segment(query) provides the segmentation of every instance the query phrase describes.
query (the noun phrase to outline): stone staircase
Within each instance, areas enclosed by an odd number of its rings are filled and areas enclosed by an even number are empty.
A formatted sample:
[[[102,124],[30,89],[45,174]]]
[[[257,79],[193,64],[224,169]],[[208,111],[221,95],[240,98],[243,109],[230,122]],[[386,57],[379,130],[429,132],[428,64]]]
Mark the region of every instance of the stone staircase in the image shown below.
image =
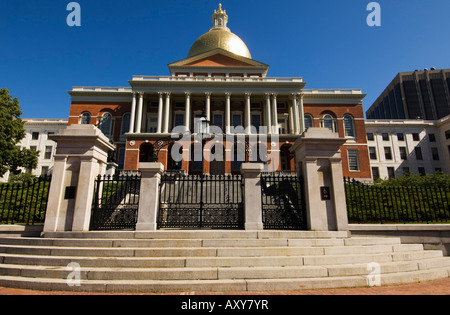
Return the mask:
[[[27,289],[51,291],[109,292],[259,292],[368,286],[375,270],[370,263],[378,263],[382,285],[393,285],[433,280],[450,276],[450,257],[443,257],[442,251],[425,251],[422,245],[401,244],[399,238],[349,237],[347,232],[273,231],[215,231],[209,230],[194,231],[169,230],[150,232],[78,232],[48,233],[42,238],[0,238],[0,286]],[[80,266],[80,286],[69,286],[67,279],[75,280],[73,266]]]

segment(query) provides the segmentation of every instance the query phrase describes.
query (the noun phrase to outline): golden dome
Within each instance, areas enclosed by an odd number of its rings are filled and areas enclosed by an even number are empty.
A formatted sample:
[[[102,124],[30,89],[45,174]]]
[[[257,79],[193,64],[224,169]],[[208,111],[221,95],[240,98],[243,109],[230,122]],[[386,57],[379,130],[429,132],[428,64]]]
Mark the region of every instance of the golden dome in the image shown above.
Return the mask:
[[[221,5],[219,3],[219,10],[214,12],[213,17],[212,15],[213,26],[209,31],[197,39],[192,46],[188,54],[188,58],[210,51],[217,49],[222,49],[243,57],[251,59],[252,58],[249,50],[246,45],[238,36],[231,32],[227,26],[228,18],[226,11],[222,9]]]
[[[211,30],[207,33],[203,35],[195,41],[190,50],[188,54],[188,58],[216,49],[222,49],[228,51],[237,55],[245,57],[250,59],[252,58],[249,50],[244,42],[236,35],[231,32],[224,29],[214,29],[216,30]]]

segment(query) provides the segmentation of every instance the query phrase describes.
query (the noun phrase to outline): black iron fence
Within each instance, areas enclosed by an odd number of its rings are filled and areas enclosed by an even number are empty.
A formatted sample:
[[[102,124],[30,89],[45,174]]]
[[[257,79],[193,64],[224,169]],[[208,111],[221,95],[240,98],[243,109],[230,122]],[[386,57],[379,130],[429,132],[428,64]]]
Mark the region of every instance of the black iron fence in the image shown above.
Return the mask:
[[[289,173],[277,172],[275,173],[263,173],[261,176],[261,189],[262,205],[263,223],[265,229],[300,230],[306,230],[306,211],[303,180],[294,173]]]
[[[95,181],[95,187],[92,208],[91,221],[90,230],[125,230],[127,229],[134,230],[136,227],[138,215],[141,175],[139,174],[126,174],[122,175],[110,175],[98,176]]]
[[[450,223],[450,187],[443,185],[401,186],[373,185],[369,185],[358,182],[354,179],[344,178],[348,215],[350,223],[417,223]]]
[[[244,229],[244,217],[242,180],[242,176],[238,175],[185,175],[181,173],[171,172],[162,175],[160,189],[160,205],[158,219],[158,228],[198,228],[221,229]]]
[[[0,184],[0,224],[11,225],[17,224],[30,225],[40,225],[44,224],[47,205],[51,180],[51,176],[43,176],[26,182],[14,183],[6,183]]]

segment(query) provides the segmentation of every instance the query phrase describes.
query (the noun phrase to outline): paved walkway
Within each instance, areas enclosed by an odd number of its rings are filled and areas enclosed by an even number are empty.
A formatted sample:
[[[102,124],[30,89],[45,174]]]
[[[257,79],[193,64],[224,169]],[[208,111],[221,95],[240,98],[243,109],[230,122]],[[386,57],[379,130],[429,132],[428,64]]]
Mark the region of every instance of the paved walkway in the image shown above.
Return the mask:
[[[251,292],[227,292],[226,295],[450,295],[450,278],[438,280],[423,283],[395,286],[364,288],[332,289],[320,290],[289,291],[287,292],[267,292],[263,293]],[[97,293],[83,293],[61,292],[45,292],[28,290],[4,288],[0,288],[0,295],[111,295],[113,294]],[[221,295],[226,293],[207,293],[187,292],[181,294],[210,295]],[[144,295],[158,295],[156,294],[150,293]],[[173,293],[170,295],[178,295],[181,293]]]

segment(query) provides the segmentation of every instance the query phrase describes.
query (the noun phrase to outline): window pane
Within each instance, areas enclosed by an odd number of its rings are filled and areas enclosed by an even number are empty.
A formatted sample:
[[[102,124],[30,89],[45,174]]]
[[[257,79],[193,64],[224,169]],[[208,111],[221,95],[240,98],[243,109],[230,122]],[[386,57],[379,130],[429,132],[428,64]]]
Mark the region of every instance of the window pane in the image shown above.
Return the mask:
[[[345,115],[347,116],[344,116],[344,122],[345,136],[348,137],[355,137],[354,122],[353,117],[349,115]]]
[[[349,169],[351,171],[359,171],[359,163],[358,156],[358,152],[359,151],[351,149],[353,150],[348,150]]]
[[[309,128],[312,128],[313,126],[313,117],[310,115],[306,115],[304,116],[305,124],[305,130]]]

